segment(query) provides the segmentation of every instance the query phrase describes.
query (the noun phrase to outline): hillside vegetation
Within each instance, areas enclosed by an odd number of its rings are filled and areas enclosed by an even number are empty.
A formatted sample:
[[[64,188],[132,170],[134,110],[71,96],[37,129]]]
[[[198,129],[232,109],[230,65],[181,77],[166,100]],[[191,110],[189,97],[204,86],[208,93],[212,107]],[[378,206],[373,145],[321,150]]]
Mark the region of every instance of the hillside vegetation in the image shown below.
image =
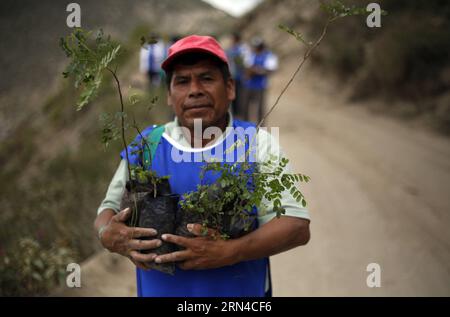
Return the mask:
[[[330,28],[322,45],[313,57],[314,64],[321,67],[325,75],[335,79],[337,92],[345,90],[350,101],[377,100],[377,111],[406,119],[419,119],[434,130],[450,134],[450,33],[450,2],[442,0],[381,0],[376,2],[389,13],[381,18],[381,28],[368,28],[364,17],[360,16],[339,20]],[[271,49],[275,50],[283,59],[283,65],[291,65],[289,61],[298,60],[302,50],[301,46],[287,34],[284,34],[277,29],[278,24],[282,23],[303,34],[310,40],[317,38],[325,22],[326,17],[319,9],[319,1],[303,0],[267,0],[239,21],[238,29],[242,29],[247,39],[255,35],[262,35],[267,41]],[[371,1],[346,0],[342,2],[365,8]],[[261,25],[268,26],[261,29]]]

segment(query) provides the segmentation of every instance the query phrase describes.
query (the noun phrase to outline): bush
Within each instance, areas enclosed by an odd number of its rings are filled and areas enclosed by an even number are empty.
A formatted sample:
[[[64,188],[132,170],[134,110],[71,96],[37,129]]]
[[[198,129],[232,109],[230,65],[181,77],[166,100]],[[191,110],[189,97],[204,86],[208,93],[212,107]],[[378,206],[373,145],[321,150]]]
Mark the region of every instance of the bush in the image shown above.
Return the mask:
[[[65,246],[55,244],[55,245],[48,249],[44,249],[37,241],[29,238],[23,238],[17,243],[15,252],[3,254],[0,263],[0,296],[33,296],[45,294],[56,285],[62,285],[65,281],[67,264],[73,262],[74,256],[73,252]]]
[[[317,60],[325,67],[334,72],[342,79],[351,79],[351,83],[355,85],[354,98],[384,95],[410,101],[424,100],[430,97],[437,96],[449,89],[448,83],[442,80],[441,72],[449,67],[450,43],[450,4],[445,1],[400,1],[379,1],[381,8],[387,11],[388,15],[381,17],[382,27],[372,29],[365,26],[364,18],[342,19],[340,27],[329,31],[328,38]],[[346,1],[346,3],[354,3],[360,6],[365,6],[369,1],[362,3],[358,1]],[[315,23],[319,24],[321,18],[318,17]]]

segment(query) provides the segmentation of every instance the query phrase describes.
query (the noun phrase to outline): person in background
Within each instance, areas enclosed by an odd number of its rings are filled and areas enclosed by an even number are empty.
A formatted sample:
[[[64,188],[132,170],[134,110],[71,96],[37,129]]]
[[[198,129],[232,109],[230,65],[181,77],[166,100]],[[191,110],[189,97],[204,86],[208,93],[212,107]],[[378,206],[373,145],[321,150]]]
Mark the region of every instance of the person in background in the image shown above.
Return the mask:
[[[167,47],[166,43],[162,40],[158,34],[153,33],[149,36],[149,40],[146,45],[142,46],[140,53],[140,69],[141,73],[147,74],[150,86],[150,88],[155,87],[160,87],[163,72],[161,66],[162,61],[166,58],[167,54]]]
[[[265,111],[265,96],[268,85],[268,78],[270,74],[278,68],[278,59],[276,55],[266,48],[264,41],[259,37],[254,37],[251,41],[252,50],[250,54],[248,54],[244,61],[245,70],[244,81],[244,96],[242,102],[243,117],[246,121],[250,120],[250,114],[256,107],[257,117],[257,123],[263,118]]]
[[[236,95],[234,100],[232,103],[232,110],[234,114],[238,117],[243,117],[241,102],[243,90],[242,84],[243,86],[244,65],[244,61],[246,57],[249,53],[249,49],[247,45],[241,41],[241,36],[238,32],[232,33],[232,45],[227,51],[227,55],[229,62],[230,67],[230,71],[235,83],[235,93]]]

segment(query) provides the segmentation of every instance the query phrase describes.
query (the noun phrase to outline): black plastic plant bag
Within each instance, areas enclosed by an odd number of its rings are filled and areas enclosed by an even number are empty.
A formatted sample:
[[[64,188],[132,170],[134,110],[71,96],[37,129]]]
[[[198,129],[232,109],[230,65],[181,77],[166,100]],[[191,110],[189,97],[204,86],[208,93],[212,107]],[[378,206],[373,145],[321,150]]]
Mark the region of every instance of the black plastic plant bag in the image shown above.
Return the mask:
[[[251,214],[246,212],[245,218],[237,215],[234,217],[228,212],[234,204],[234,202],[232,202],[223,207],[223,215],[219,218],[220,226],[220,233],[224,234],[233,239],[238,238],[254,230],[256,226],[256,215]],[[177,221],[176,234],[187,237],[196,237],[187,230],[187,224],[192,223],[190,224],[198,223],[202,224],[204,220],[211,225],[215,222],[206,216],[199,213],[191,212],[183,210],[178,210],[177,217]],[[210,188],[208,191],[212,198],[218,198],[224,191],[216,188],[214,189]],[[239,200],[239,196],[235,199]],[[211,208],[215,208],[215,206],[211,206]],[[205,214],[209,214],[208,210]],[[215,229],[213,225],[212,229]]]
[[[157,230],[157,237],[139,238],[144,240],[157,238],[162,240],[162,245],[156,249],[142,250],[141,253],[154,253],[159,255],[173,252],[178,249],[172,243],[164,242],[160,236],[166,233],[175,234],[175,229],[176,217],[178,206],[179,195],[174,194],[170,194],[170,189],[168,190],[166,184],[158,186],[156,198],[153,192],[147,187],[141,187],[135,186],[136,189],[142,191],[134,192],[130,191],[130,185],[128,182],[127,188],[122,199],[121,209],[129,207],[133,210],[135,209],[135,199],[138,212],[134,221],[137,227],[150,228]],[[168,263],[158,264],[153,262],[148,264],[153,269],[170,274],[174,274],[175,270],[175,263]],[[131,226],[135,225],[131,221],[131,217],[126,225]]]
[[[203,220],[199,214],[189,213],[184,211],[180,209],[178,209],[176,220],[176,227],[175,234],[181,236],[193,238],[191,237],[195,237],[195,235],[188,231],[187,226],[187,224],[192,224],[199,223],[201,224]]]
[[[256,215],[248,215],[248,218],[244,218],[237,216],[233,217],[226,212],[222,218],[222,232],[230,237],[230,238],[235,239],[243,236],[253,231],[256,227]]]

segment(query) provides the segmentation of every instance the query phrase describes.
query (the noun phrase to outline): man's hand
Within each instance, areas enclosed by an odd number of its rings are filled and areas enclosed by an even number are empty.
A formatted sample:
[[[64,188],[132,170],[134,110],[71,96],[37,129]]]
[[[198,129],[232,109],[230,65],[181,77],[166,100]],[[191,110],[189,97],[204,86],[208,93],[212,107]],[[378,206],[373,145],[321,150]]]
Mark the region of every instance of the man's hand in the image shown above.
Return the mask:
[[[188,238],[167,234],[162,236],[164,241],[171,242],[186,248],[185,250],[157,256],[155,260],[156,263],[173,262],[182,262],[178,265],[183,269],[203,269],[216,268],[235,264],[239,262],[253,260],[271,256],[291,249],[301,245],[305,245],[310,240],[309,220],[290,216],[283,216],[279,218],[274,218],[257,229],[237,239],[221,240],[217,237],[217,233],[210,229],[205,237],[201,235],[201,224],[189,225],[187,229],[199,237],[192,238]]]
[[[164,241],[173,243],[186,248],[185,250],[157,256],[155,260],[156,263],[179,262],[179,268],[187,270],[192,270],[209,269],[221,267],[237,263],[238,261],[233,252],[233,240],[222,240],[214,230],[208,228],[208,233],[205,235],[201,233],[202,225],[200,224],[188,224],[187,227],[189,231],[198,237],[190,238],[169,234],[161,235]]]
[[[158,239],[146,240],[135,239],[137,238],[146,237],[151,237],[157,234],[156,230],[151,228],[141,228],[137,227],[133,228],[126,226],[125,221],[131,216],[131,210],[127,208],[113,216],[101,234],[100,240],[103,246],[111,252],[117,253],[127,257],[138,267],[145,270],[151,269],[149,268],[148,263],[153,261],[157,255],[153,253],[145,254],[140,253],[139,250],[147,250],[156,248],[160,246],[162,242]]]

